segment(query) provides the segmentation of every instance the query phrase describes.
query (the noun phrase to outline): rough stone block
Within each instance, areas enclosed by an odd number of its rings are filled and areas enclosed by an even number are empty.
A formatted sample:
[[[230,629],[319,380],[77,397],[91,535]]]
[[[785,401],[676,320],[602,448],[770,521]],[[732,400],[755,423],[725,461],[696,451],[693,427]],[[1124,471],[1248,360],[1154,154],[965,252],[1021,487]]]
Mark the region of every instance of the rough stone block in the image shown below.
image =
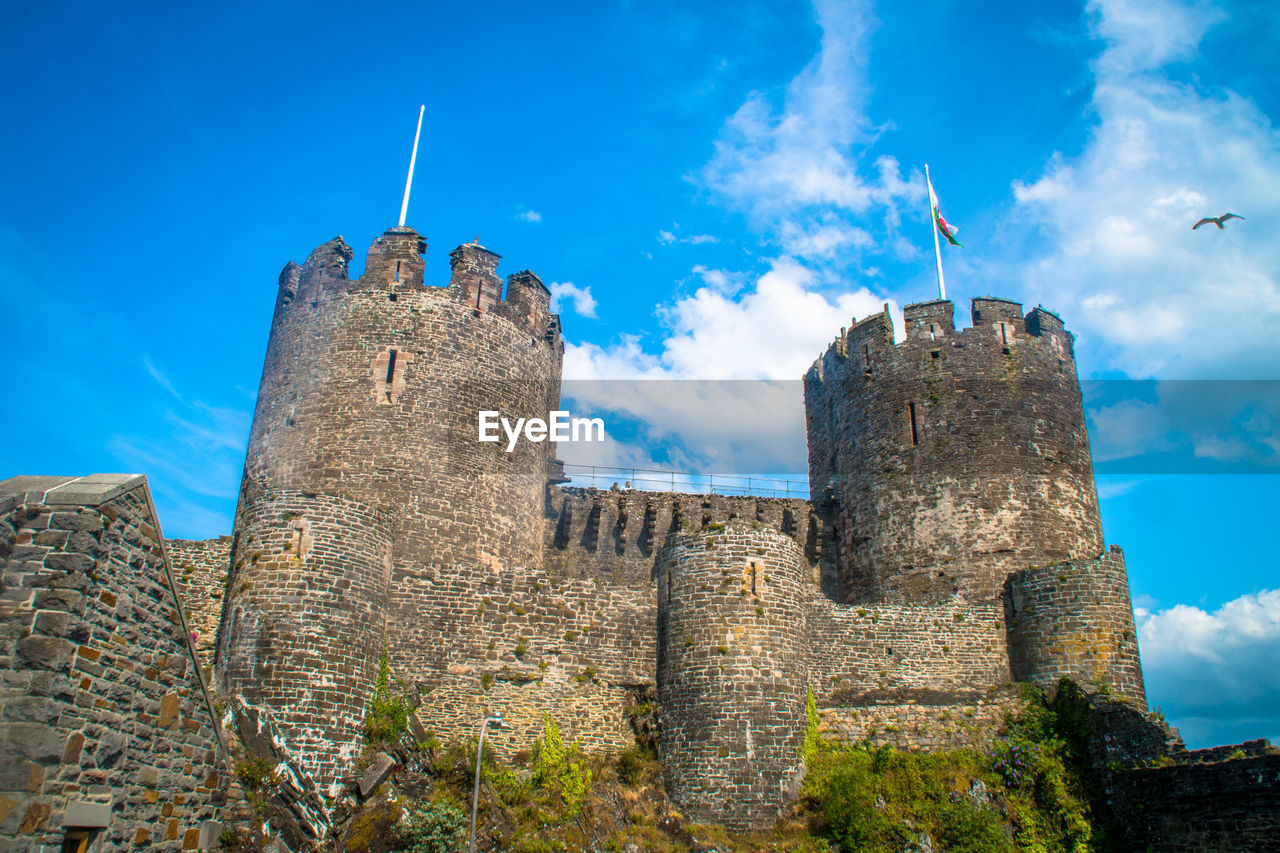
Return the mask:
[[[366,797],[389,777],[396,764],[395,759],[386,753],[380,752],[375,756],[358,781],[359,790],[362,797]]]

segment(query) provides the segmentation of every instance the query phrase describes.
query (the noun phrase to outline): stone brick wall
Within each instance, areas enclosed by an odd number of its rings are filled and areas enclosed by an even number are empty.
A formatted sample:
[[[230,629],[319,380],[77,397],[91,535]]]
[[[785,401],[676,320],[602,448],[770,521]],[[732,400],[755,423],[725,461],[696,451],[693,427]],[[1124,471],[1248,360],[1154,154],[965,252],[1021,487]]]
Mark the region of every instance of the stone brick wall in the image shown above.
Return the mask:
[[[1221,851],[1273,851],[1280,848],[1280,753],[1252,756],[1212,763],[1196,763],[1131,769],[1115,775],[1111,791],[1114,819],[1126,849],[1197,853],[1217,853]]]
[[[799,781],[800,745],[803,739],[806,668],[803,601],[809,581],[801,550],[791,538],[758,523],[737,520],[671,536],[659,557],[658,695],[663,715],[663,733],[659,745],[668,795],[695,821],[715,822],[736,830],[770,825]]]
[[[338,497],[281,490],[268,493],[243,507],[233,550],[227,604],[219,642],[217,672],[220,693],[272,708],[288,751],[320,788],[337,782],[362,748],[365,708],[376,682],[384,637],[391,558],[391,517],[382,511]]]
[[[886,745],[911,751],[965,748],[983,748],[992,742],[1005,719],[1024,710],[1026,703],[1019,695],[1016,685],[1009,684],[981,690],[920,690],[886,691],[881,695],[864,699],[860,705],[819,708],[821,735],[855,743],[867,741],[877,746]]]
[[[1115,546],[1096,559],[1068,562],[1022,571],[1010,577],[1006,585],[1005,610],[1009,626],[1011,666],[1015,679],[1032,682],[1052,694],[1061,678],[1068,677],[1084,684],[1103,686],[1145,710],[1146,700],[1132,606],[1122,550]]]
[[[836,499],[841,598],[857,602],[943,602],[958,590],[971,600],[997,598],[1006,575],[1031,565],[1096,556],[1104,545],[1070,334],[1057,317],[1039,308],[1024,318],[1019,304],[993,299],[974,299],[972,329],[955,330],[950,302],[906,306],[907,339],[895,346],[888,312],[868,318],[843,332],[804,377],[812,496]]]
[[[231,536],[221,536],[210,540],[193,540],[171,539],[166,541],[181,602],[186,614],[188,625],[196,636],[196,647],[206,681],[210,679],[216,651],[217,634],[230,566]]]
[[[106,850],[184,850],[215,847],[229,767],[222,755],[218,731],[181,615],[145,478],[126,475],[97,475],[85,478],[20,477],[0,482],[0,627],[0,717],[3,721],[0,755],[0,849],[22,851],[58,851],[67,827],[95,827]]]
[[[846,605],[816,595],[808,601],[809,670],[814,673],[813,687],[817,700],[823,704],[855,705],[891,691],[934,690],[981,690],[1011,681],[1002,609],[988,604],[971,604],[956,600],[948,606]]]
[[[441,632],[437,641],[438,667],[427,673],[409,671],[393,659],[395,673],[419,683],[425,698],[417,714],[424,726],[446,741],[472,737],[485,714],[500,710],[507,725],[487,738],[499,752],[526,749],[542,729],[544,712],[551,712],[567,741],[581,740],[587,750],[614,754],[635,742],[624,713],[630,690],[654,684],[656,663],[656,600],[652,582],[631,585],[604,578],[561,577],[541,569],[488,566],[463,576],[428,570],[421,579],[423,613],[432,620],[428,628]]]

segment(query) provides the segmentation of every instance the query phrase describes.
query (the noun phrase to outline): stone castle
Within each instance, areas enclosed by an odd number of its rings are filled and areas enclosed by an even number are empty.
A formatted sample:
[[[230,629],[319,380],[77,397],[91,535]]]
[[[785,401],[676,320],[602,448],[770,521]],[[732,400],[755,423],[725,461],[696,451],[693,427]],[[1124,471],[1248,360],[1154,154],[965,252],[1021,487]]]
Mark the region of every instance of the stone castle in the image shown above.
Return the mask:
[[[1139,721],[1147,710],[1123,552],[1104,543],[1071,335],[1054,313],[991,297],[972,300],[972,327],[957,329],[947,300],[905,306],[906,339],[895,344],[888,310],[845,328],[804,376],[811,500],[567,487],[551,443],[504,446],[476,441],[478,410],[531,419],[558,408],[563,344],[547,287],[529,270],[500,279],[497,255],[474,241],[453,250],[447,287],[424,283],[425,239],[401,225],[375,239],[360,278],[347,274],[352,250],[338,237],[281,273],[232,537],[164,542],[142,478],[15,478],[3,484],[9,617],[25,620],[3,662],[12,672],[3,712],[34,701],[24,726],[70,702],[81,743],[125,725],[156,760],[123,757],[100,768],[94,746],[69,758],[60,739],[25,763],[1,800],[34,838],[53,839],[72,809],[100,805],[122,789],[129,830],[193,848],[210,844],[226,782],[224,728],[280,760],[304,832],[320,836],[363,751],[362,723],[383,655],[419,697],[414,726],[447,741],[472,736],[486,713],[501,712],[508,726],[490,735],[499,750],[527,746],[549,712],[589,751],[614,754],[635,742],[629,712],[656,692],[667,793],[689,818],[742,830],[769,825],[799,787],[809,693],[828,733],[915,749],[982,744],[1018,700],[1018,681],[1054,690],[1063,676],[1090,687]],[[1169,749],[1167,733],[1127,737],[1125,755]],[[144,596],[125,567],[155,576]],[[1258,752],[1272,783],[1280,779],[1280,763]],[[82,786],[75,798],[57,794],[54,781]]]
[[[887,313],[864,320],[842,334],[808,373],[805,384],[813,501],[561,488],[550,442],[506,448],[476,441],[478,410],[545,419],[558,405],[563,344],[547,287],[528,271],[499,279],[497,255],[474,242],[453,250],[448,287],[423,283],[423,238],[399,226],[373,242],[362,277],[347,276],[351,251],[339,238],[282,272],[239,501],[215,666],[218,694],[270,709],[289,750],[323,790],[337,783],[361,748],[363,715],[385,645],[396,675],[421,686],[420,722],[443,739],[466,737],[488,711],[501,710],[514,743],[528,742],[549,709],[593,750],[620,750],[634,739],[623,712],[632,698],[655,683],[662,714],[662,755],[671,795],[693,818],[740,827],[772,821],[798,776],[806,691],[853,731],[857,719],[883,717],[930,743],[961,737],[935,725],[940,710],[955,716],[1012,679],[1054,685],[1063,674],[1102,684],[1142,704],[1143,686],[1122,554],[1104,546],[1070,334],[1055,315],[995,299],[975,300],[973,329],[956,330],[950,302],[907,306],[907,339],[895,346]]]

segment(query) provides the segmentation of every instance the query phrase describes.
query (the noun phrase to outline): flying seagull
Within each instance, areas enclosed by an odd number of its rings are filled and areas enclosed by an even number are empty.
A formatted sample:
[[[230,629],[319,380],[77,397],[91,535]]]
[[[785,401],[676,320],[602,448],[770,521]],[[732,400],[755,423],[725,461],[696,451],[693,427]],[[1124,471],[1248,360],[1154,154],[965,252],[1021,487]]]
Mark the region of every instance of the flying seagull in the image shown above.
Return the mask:
[[[1209,217],[1203,218],[1193,225],[1191,229],[1195,230],[1208,223],[1215,224],[1221,231],[1223,228],[1223,223],[1227,220],[1235,218],[1244,219],[1244,217],[1231,213],[1226,213],[1219,217]]]

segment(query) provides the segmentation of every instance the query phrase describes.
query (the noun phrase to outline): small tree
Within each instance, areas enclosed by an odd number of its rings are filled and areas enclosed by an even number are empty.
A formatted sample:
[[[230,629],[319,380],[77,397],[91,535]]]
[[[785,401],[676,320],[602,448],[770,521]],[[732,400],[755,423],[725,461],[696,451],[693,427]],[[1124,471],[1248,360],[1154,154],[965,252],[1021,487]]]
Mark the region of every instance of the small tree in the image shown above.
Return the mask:
[[[542,736],[533,743],[533,780],[542,790],[551,795],[558,795],[564,802],[567,812],[571,816],[578,814],[590,789],[592,778],[592,771],[584,766],[580,743],[576,742],[565,748],[557,725],[549,713],[544,712],[544,727]]]
[[[370,747],[378,748],[395,744],[408,727],[408,722],[413,706],[408,696],[407,688],[403,681],[396,679],[394,690],[391,683],[389,653],[385,645],[382,649],[376,686],[367,706],[364,726],[365,738]]]

